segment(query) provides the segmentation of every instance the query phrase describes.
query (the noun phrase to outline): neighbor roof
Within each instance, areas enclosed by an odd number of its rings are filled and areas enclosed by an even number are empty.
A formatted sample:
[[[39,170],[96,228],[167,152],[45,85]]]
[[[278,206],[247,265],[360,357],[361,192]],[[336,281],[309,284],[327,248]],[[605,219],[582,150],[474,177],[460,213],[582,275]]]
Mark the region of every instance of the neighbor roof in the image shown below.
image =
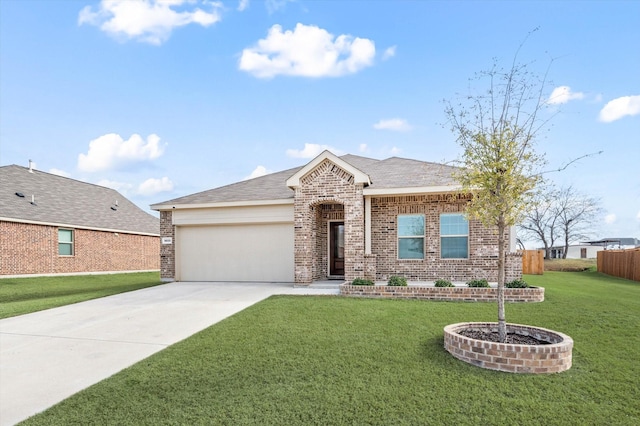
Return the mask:
[[[15,165],[0,166],[0,220],[5,220],[114,231],[149,235],[159,235],[159,219],[145,212],[116,191],[112,189],[52,174]],[[35,205],[31,203],[33,195],[35,199]],[[20,197],[17,192],[25,196]]]
[[[348,154],[338,157],[369,176],[371,183],[368,188],[374,189],[397,188],[413,188],[457,185],[451,174],[457,168],[441,164],[395,157],[380,160]],[[285,200],[294,198],[294,193],[286,184],[287,180],[305,166],[270,174],[170,200],[152,205],[151,208],[160,209],[168,205],[199,204],[250,201],[273,200]]]

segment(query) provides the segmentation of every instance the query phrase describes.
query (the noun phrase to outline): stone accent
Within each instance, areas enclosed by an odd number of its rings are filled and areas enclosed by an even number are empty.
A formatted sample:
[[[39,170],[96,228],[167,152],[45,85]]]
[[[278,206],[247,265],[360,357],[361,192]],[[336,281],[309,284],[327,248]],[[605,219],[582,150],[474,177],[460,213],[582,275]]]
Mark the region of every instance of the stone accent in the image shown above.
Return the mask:
[[[497,298],[497,291],[496,287],[488,288],[460,287],[436,287],[432,285],[419,285],[397,286],[380,285],[368,286],[341,284],[339,294],[347,296],[377,298],[394,298],[409,299],[476,302],[495,302]],[[544,287],[531,287],[529,288],[505,288],[505,302],[544,302]]]
[[[476,220],[469,221],[469,259],[441,259],[440,254],[440,213],[463,213],[471,195],[465,194],[431,194],[405,196],[373,197],[371,201],[372,229],[372,253],[377,255],[377,264],[376,279],[386,281],[391,275],[401,275],[409,280],[422,281],[434,281],[438,279],[446,279],[450,281],[466,281],[472,278],[477,279],[485,278],[489,281],[497,281],[498,236],[496,229],[486,227]],[[423,214],[425,218],[425,259],[398,260],[397,249],[397,218],[398,214]],[[508,254],[506,261],[506,282],[521,278],[522,272],[521,254]],[[504,250],[508,250],[509,238],[506,234]]]
[[[547,345],[529,345],[496,343],[469,338],[458,334],[458,331],[469,328],[489,329],[497,332],[497,323],[471,323],[448,324],[444,329],[444,348],[455,357],[467,363],[488,369],[516,373],[555,373],[567,370],[572,366],[572,356],[573,340],[567,335],[547,329],[517,324],[507,324],[507,331],[529,336],[551,343]]]
[[[159,251],[160,241],[159,237],[115,232],[101,231],[44,225],[0,221],[0,275],[58,274],[95,272],[136,271],[159,270]],[[58,232],[60,228],[74,230],[74,254],[70,256],[58,256]]]
[[[172,244],[160,244],[160,276],[162,281],[173,281],[175,277],[175,227],[173,224],[172,219],[173,211],[160,211],[160,233],[161,237],[171,237],[172,241]]]

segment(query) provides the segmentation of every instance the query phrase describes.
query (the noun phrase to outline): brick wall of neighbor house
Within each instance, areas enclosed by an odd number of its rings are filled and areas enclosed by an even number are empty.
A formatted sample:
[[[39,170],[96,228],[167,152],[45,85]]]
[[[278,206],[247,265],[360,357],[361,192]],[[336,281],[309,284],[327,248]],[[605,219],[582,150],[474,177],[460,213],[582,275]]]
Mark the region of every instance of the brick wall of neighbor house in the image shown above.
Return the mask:
[[[79,229],[74,229],[74,256],[58,256],[58,227],[50,226],[0,221],[0,275],[43,274],[56,274],[86,272],[151,270],[159,269],[159,237]]]
[[[353,176],[330,161],[326,160],[301,179],[300,185],[295,191],[294,218],[294,238],[295,282],[299,284],[308,284],[315,280],[326,278],[326,230],[324,230],[325,250],[322,249],[322,229],[327,224],[318,222],[322,215],[323,205],[343,205],[345,230],[345,279],[351,280],[364,274],[364,209],[363,184],[355,184]],[[325,256],[317,256],[319,249]]]
[[[171,237],[172,244],[164,244],[160,245],[160,276],[163,281],[175,280],[175,228],[172,221],[172,211],[160,211],[160,233],[161,237]]]
[[[401,275],[410,280],[429,281],[444,279],[455,281],[466,281],[473,278],[485,278],[490,281],[497,281],[497,232],[493,229],[483,226],[480,222],[473,220],[469,222],[469,259],[440,259],[440,223],[439,218],[441,213],[462,213],[469,199],[468,195],[431,194],[427,195],[384,197],[372,198],[371,206],[372,224],[372,253],[377,256],[376,280],[386,280],[392,275]],[[398,260],[397,255],[397,218],[398,214],[425,214],[425,258],[421,260]],[[505,280],[509,281],[521,277],[521,257],[511,254],[507,259]],[[505,238],[507,252],[509,238]]]

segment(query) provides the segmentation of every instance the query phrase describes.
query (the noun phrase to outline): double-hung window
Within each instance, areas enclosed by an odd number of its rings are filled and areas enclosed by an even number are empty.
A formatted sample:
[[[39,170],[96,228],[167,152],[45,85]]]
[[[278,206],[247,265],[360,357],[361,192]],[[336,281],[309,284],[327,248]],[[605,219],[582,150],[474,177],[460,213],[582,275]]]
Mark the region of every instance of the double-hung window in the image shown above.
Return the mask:
[[[398,221],[398,259],[424,259],[425,220],[424,215],[399,215],[397,219]]]
[[[468,240],[469,232],[468,222],[464,215],[456,213],[457,214],[441,214],[440,219],[441,258],[469,258]]]
[[[58,254],[62,256],[72,256],[74,253],[74,234],[73,230],[65,229],[58,229]]]

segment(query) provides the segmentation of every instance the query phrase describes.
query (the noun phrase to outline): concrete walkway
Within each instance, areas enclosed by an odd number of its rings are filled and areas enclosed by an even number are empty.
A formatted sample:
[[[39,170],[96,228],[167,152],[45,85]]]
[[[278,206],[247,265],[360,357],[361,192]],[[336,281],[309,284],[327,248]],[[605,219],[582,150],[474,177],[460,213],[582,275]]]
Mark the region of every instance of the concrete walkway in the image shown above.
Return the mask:
[[[338,294],[338,286],[323,286],[308,288],[295,288],[290,284],[266,283],[172,283],[16,317],[0,320],[0,426],[12,425],[46,409],[79,391],[106,378],[167,347],[272,295],[279,294]]]

